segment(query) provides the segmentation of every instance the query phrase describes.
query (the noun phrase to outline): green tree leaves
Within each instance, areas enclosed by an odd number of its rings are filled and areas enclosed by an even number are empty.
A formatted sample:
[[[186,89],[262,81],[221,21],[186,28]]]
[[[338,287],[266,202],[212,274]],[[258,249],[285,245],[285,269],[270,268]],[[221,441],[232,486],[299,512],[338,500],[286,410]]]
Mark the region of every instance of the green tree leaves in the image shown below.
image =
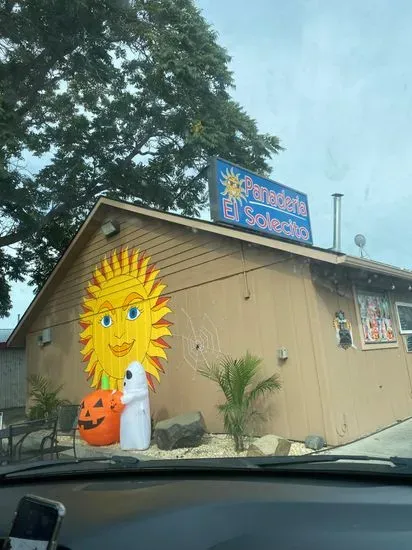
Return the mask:
[[[277,137],[259,133],[256,124],[230,96],[233,79],[228,67],[228,53],[216,43],[216,35],[190,0],[0,0],[0,241],[5,271],[10,257],[5,246],[15,244],[21,272],[26,272],[37,288],[43,282],[56,258],[60,255],[98,197],[103,195],[166,210],[173,209],[188,215],[196,215],[207,200],[204,168],[210,155],[217,154],[263,174],[269,174],[269,157],[282,150]],[[27,172],[27,154],[39,157],[43,166],[35,173]],[[5,300],[2,315],[9,308]]]

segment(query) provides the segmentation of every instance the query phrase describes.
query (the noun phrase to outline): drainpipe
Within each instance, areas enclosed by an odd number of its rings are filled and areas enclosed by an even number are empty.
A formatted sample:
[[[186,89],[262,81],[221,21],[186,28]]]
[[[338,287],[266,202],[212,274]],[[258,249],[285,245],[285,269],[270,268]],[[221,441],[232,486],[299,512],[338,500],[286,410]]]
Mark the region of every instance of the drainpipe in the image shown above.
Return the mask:
[[[341,252],[341,199],[343,196],[343,194],[339,193],[332,194],[333,200],[333,244],[332,249],[337,252]]]

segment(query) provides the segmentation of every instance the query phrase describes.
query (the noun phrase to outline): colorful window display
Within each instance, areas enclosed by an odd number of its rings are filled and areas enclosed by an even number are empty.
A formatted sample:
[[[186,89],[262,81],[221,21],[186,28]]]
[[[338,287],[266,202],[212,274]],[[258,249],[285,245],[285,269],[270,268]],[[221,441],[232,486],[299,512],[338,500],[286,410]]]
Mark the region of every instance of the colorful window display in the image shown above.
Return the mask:
[[[384,292],[357,290],[355,292],[361,331],[364,346],[373,346],[379,344],[397,344],[397,339],[394,324],[391,305],[388,294]]]

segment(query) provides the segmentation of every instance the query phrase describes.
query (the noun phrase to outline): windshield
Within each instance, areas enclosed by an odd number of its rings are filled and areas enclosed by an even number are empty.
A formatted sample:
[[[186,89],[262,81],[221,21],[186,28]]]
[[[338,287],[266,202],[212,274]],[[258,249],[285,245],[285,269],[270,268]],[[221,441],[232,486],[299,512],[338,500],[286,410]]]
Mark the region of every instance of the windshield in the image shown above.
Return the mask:
[[[257,0],[247,9],[239,9],[239,2],[203,0],[0,0],[0,450],[3,465],[31,460],[131,456],[142,460],[293,457],[314,453],[382,457],[410,457],[412,373],[412,261],[409,250],[409,158],[411,82],[409,52],[412,5],[407,2],[372,1],[350,2]]]

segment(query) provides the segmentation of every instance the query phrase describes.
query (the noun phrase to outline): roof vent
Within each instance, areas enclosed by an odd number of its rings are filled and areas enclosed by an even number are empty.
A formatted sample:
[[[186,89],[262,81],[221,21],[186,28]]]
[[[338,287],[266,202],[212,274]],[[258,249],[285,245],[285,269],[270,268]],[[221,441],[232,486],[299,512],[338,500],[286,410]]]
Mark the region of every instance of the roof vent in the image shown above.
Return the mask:
[[[332,193],[333,201],[333,245],[332,249],[337,252],[341,252],[341,199],[344,195],[340,193]]]

